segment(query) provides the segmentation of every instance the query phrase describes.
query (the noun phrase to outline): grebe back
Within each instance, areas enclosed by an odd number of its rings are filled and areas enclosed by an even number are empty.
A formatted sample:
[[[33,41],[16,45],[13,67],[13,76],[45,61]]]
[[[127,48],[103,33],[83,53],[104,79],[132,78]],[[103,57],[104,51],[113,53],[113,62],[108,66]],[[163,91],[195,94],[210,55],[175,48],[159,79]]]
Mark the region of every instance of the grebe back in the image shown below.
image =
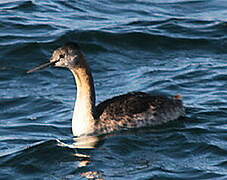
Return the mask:
[[[77,89],[76,99],[72,121],[72,130],[74,136],[84,136],[92,134],[104,134],[123,129],[134,128],[157,125],[176,119],[184,115],[185,111],[181,100],[178,95],[170,98],[165,96],[153,96],[143,92],[132,92],[122,95],[114,97],[103,102],[96,106],[95,105],[95,91],[92,74],[83,54],[79,47],[76,43],[68,43],[61,47],[55,50],[49,62],[28,71],[30,73],[48,66],[51,65],[55,67],[64,67],[69,69],[73,74],[75,78]]]

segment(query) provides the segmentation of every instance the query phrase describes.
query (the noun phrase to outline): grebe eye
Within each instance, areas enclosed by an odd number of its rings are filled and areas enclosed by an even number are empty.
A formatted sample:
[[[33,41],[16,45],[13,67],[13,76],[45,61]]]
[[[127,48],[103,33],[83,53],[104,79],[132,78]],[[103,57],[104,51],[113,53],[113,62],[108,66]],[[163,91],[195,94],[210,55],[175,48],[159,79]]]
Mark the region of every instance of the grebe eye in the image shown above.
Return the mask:
[[[60,59],[64,58],[65,56],[66,55],[62,54],[58,57],[60,57]]]

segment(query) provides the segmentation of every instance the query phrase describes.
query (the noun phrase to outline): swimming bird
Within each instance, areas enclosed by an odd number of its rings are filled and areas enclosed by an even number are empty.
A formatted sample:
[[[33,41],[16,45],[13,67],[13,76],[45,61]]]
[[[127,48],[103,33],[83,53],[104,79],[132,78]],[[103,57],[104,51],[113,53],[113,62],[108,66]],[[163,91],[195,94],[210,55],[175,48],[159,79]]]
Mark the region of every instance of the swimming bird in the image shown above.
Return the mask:
[[[98,135],[131,128],[135,128],[158,125],[177,119],[185,113],[184,107],[180,96],[175,96],[171,97],[151,95],[143,92],[130,92],[126,94],[120,95],[104,101],[96,106],[95,101],[95,91],[93,79],[90,68],[83,53],[77,43],[71,42],[55,50],[52,55],[49,62],[41,65],[26,72],[30,73],[49,66],[68,68],[71,71],[75,78],[77,89],[76,99],[72,121],[72,131],[74,136],[84,136],[96,134]]]

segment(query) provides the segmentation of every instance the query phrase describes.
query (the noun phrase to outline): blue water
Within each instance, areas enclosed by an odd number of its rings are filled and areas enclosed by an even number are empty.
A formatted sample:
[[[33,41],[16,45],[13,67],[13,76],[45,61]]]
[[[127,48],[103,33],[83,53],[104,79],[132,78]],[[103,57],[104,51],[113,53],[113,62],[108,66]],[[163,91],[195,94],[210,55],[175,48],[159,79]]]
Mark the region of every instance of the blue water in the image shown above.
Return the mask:
[[[0,153],[0,179],[126,179],[227,179],[227,124],[227,28],[227,2],[223,0],[180,0],[152,1],[144,0],[74,1],[41,0],[19,1],[8,0],[0,2]],[[158,93],[170,95],[181,94],[187,110],[186,117],[161,126],[111,134],[100,141],[96,148],[90,149],[73,148],[65,146],[59,146],[56,139],[68,144],[74,143],[71,128],[71,120],[76,91],[73,78],[70,72],[64,69],[49,68],[29,75],[24,72],[37,65],[48,61],[54,49],[71,40],[78,42],[83,50],[91,67],[95,81],[97,99],[98,103],[108,98],[130,91],[142,91],[150,93]]]

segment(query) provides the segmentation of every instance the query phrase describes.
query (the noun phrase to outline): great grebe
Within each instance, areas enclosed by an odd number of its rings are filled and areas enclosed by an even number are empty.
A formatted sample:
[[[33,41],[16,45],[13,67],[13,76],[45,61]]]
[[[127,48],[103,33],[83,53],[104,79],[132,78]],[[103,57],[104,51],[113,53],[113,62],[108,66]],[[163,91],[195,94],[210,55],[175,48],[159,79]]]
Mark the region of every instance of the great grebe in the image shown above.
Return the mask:
[[[132,92],[122,95],[114,97],[103,102],[96,106],[95,105],[95,91],[92,74],[83,54],[78,45],[75,43],[70,42],[55,50],[49,62],[32,69],[27,72],[30,73],[46,67],[50,65],[57,67],[64,67],[70,69],[75,78],[77,89],[76,99],[72,121],[72,130],[74,136],[84,136],[94,134],[104,134],[119,130],[157,125],[176,119],[184,115],[184,109],[180,96],[175,96],[170,98],[165,96],[153,96],[143,92]]]

